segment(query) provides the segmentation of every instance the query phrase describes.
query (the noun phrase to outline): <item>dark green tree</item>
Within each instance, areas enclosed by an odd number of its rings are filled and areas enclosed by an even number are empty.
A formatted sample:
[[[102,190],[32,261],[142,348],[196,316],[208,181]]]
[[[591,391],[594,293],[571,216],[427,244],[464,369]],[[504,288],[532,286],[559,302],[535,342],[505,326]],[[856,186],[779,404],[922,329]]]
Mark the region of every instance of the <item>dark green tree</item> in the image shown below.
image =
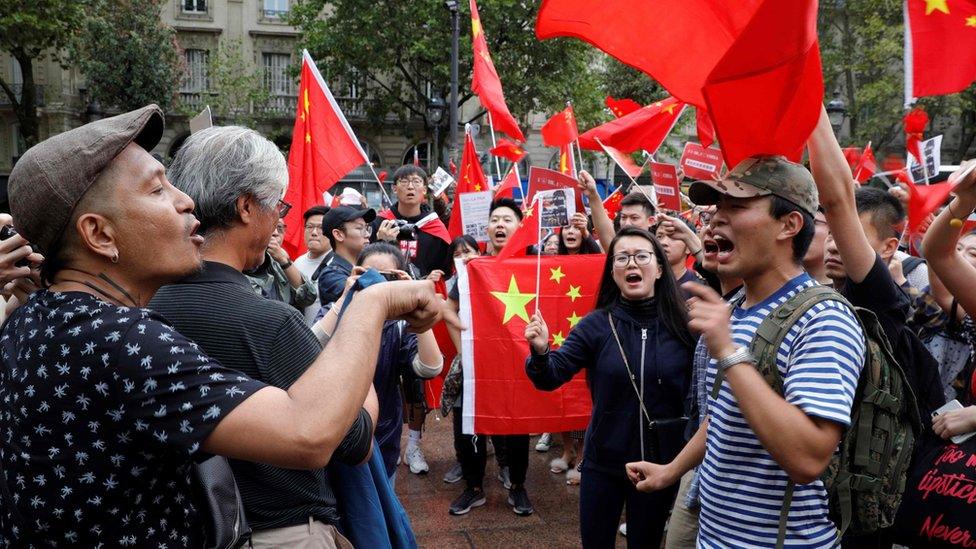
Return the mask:
[[[34,64],[48,56],[63,63],[67,60],[66,50],[74,38],[83,27],[85,14],[91,4],[91,0],[3,0],[0,4],[0,50],[8,51],[19,64],[23,78],[22,86],[18,88],[6,81],[0,71],[0,87],[14,108],[21,136],[29,147],[38,142],[38,122],[37,111],[38,101],[33,73]]]
[[[114,0],[102,2],[102,7],[86,20],[84,30],[74,45],[74,55],[77,65],[86,78],[90,95],[104,106],[127,111],[155,102],[165,109],[173,103],[181,73],[180,58],[174,30],[161,21],[160,12],[166,2],[162,0]]]

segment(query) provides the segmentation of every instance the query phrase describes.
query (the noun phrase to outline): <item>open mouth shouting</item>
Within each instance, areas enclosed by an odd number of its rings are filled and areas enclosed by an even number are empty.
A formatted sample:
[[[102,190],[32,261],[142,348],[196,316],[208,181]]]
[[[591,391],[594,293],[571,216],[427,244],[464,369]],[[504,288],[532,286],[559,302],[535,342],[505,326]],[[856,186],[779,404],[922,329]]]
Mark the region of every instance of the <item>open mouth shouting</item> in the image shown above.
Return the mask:
[[[711,236],[703,240],[703,248],[705,256],[720,262],[728,261],[732,253],[735,249],[735,245],[733,241],[720,234],[712,233]]]

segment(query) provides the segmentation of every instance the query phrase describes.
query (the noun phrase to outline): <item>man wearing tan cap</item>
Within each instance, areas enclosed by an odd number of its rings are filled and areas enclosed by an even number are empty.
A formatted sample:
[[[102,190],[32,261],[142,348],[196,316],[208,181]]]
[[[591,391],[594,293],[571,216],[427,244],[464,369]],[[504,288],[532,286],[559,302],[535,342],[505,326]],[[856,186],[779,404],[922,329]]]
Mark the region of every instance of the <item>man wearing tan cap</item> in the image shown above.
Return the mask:
[[[192,498],[190,463],[214,454],[297,469],[314,469],[324,466],[359,413],[371,383],[382,323],[388,318],[401,316],[421,331],[440,318],[440,302],[427,282],[399,282],[395,293],[382,283],[357,294],[335,338],[287,391],[267,386],[212,360],[155,313],[143,308],[159,287],[199,270],[201,243],[192,200],[168,183],[162,166],[148,154],[163,134],[163,111],[154,104],[132,112],[104,119],[50,138],[27,151],[10,174],[9,191],[15,227],[45,255],[41,274],[48,287],[36,292],[5,322],[0,340],[0,546],[204,546],[204,509]],[[317,546],[334,547],[337,541],[322,534]]]
[[[695,296],[689,300],[690,329],[703,334],[709,355],[705,387],[709,390],[708,419],[677,457],[669,464],[628,463],[628,472],[640,490],[657,490],[674,483],[693,467],[700,464],[700,546],[776,546],[780,534],[781,508],[787,505],[783,534],[786,544],[805,547],[838,547],[838,530],[828,516],[827,495],[820,477],[838,446],[842,432],[849,424],[855,389],[865,355],[865,340],[856,316],[846,304],[832,299],[818,303],[795,321],[777,353],[777,365],[783,384],[782,397],[760,374],[748,349],[760,325],[772,311],[795,295],[818,284],[800,265],[814,234],[814,218],[818,205],[817,189],[809,170],[782,157],[762,157],[745,160],[720,181],[693,182],[688,194],[695,204],[717,206],[703,241],[706,260],[717,265],[718,275],[743,279],[745,300],[730,308],[709,286],[688,283],[683,288]],[[788,481],[795,483],[791,500],[787,497]]]

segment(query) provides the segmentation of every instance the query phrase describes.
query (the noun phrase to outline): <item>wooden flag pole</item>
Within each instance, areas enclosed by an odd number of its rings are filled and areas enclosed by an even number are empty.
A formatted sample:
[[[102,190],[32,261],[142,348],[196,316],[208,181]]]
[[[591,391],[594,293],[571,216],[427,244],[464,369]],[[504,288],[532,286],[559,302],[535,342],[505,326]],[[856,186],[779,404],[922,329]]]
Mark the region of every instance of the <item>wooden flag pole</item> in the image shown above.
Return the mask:
[[[377,172],[376,172],[372,162],[367,162],[367,163],[374,177],[377,182],[383,196],[386,202],[386,207],[392,208],[393,202],[392,202],[383,185],[383,183],[378,176]]]

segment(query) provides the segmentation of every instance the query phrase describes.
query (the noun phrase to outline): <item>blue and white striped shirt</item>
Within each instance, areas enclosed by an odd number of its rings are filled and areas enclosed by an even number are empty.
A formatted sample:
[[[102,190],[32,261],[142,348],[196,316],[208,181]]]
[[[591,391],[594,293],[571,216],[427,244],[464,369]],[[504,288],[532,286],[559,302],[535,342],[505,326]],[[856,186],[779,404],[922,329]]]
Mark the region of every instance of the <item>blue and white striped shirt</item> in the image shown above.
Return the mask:
[[[779,517],[789,477],[764,448],[742,414],[735,395],[725,380],[717,398],[709,398],[708,409],[710,420],[707,432],[706,451],[701,468],[701,503],[699,547],[774,547],[777,540]],[[808,415],[830,420],[849,427],[851,406],[865,354],[865,339],[854,312],[840,301],[830,300],[815,305],[790,330],[778,352],[777,365],[783,379],[785,399]],[[786,545],[792,547],[818,548],[839,546],[836,527],[828,517],[827,494],[821,480],[795,487],[787,526]],[[774,309],[802,289],[817,284],[805,273],[790,281],[761,303],[747,309],[737,307],[732,313],[732,337],[736,345],[748,346],[763,319]],[[710,358],[705,385],[711,389],[717,372],[716,361]]]

